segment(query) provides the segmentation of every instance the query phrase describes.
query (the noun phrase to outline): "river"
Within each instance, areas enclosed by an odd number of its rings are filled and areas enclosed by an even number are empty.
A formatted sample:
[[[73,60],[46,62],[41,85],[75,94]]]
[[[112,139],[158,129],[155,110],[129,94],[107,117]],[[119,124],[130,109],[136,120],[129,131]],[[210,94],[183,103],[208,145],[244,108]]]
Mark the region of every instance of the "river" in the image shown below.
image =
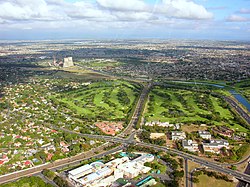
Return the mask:
[[[234,90],[230,90],[229,92],[233,95],[235,99],[243,105],[245,106],[245,107],[248,111],[249,113],[250,111],[250,104],[248,100],[239,93],[238,93]],[[206,85],[213,86],[218,88],[222,88],[222,90],[225,86],[217,84],[208,83],[200,82],[194,82],[178,81],[171,81],[173,82],[180,83],[189,84]]]

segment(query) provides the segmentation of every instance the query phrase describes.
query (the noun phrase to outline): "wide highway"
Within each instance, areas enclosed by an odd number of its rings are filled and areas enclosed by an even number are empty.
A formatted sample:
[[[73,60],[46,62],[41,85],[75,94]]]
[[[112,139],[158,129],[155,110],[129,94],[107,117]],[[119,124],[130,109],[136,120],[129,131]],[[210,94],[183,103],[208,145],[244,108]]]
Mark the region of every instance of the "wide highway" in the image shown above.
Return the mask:
[[[189,154],[175,149],[171,149],[167,147],[153,144],[144,143],[142,142],[138,142],[134,140],[131,140],[131,138],[125,138],[127,139],[122,138],[109,136],[95,135],[83,134],[68,130],[67,129],[59,128],[60,130],[64,130],[69,133],[76,134],[83,137],[86,137],[98,139],[103,139],[110,142],[120,143],[125,144],[129,144],[137,146],[152,148],[156,150],[163,151],[168,153],[175,154],[185,159],[187,159],[207,167],[219,172],[226,174],[231,175],[237,178],[238,179],[248,183],[250,183],[250,175],[233,170],[226,167],[221,164],[220,164],[203,159],[194,155]]]
[[[115,137],[99,135],[83,134],[63,128],[53,127],[55,128],[72,134],[76,134],[82,137],[87,137],[95,139],[101,139],[105,140],[109,142],[120,143],[124,145],[132,145],[146,147],[161,151],[166,151],[164,152],[175,154],[187,160],[190,160],[219,172],[233,176],[240,180],[245,182],[250,183],[250,175],[233,170],[227,168],[226,165],[220,164],[214,162],[208,161],[196,156],[180,151],[163,146],[159,146],[157,145],[140,142],[135,141],[133,137],[135,132],[132,133],[134,125],[135,127],[143,110],[143,105],[152,85],[151,83],[148,83],[143,89],[139,98],[135,109],[130,122],[121,135]],[[45,164],[24,170],[9,174],[0,176],[0,184],[15,180],[22,177],[27,176],[33,175],[39,173],[44,169],[52,169],[66,166],[70,164],[78,162],[81,160],[93,157],[96,154],[92,151],[93,152],[84,153],[68,158]],[[237,103],[233,100],[227,97],[223,97],[240,115],[242,117],[250,124],[249,115],[245,113]],[[115,151],[122,149],[124,147],[118,147],[100,154],[102,155],[106,155],[110,154]],[[126,135],[131,135],[125,139],[123,136]]]

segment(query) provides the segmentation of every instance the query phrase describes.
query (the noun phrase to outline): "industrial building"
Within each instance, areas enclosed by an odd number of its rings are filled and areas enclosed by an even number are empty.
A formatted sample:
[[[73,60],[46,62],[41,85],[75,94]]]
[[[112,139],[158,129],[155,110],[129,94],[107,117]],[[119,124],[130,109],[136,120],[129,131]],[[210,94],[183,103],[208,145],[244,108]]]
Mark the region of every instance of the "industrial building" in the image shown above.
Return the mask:
[[[66,57],[68,58],[64,58],[63,65],[64,68],[69,67],[70,67],[74,66],[73,59],[72,57]]]

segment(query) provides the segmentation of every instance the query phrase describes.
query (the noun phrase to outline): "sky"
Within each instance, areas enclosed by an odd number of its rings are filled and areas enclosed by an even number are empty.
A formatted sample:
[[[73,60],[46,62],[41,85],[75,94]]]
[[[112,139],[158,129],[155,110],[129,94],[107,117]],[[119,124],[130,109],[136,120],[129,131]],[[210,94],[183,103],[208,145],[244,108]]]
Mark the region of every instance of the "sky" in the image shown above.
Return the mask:
[[[80,39],[178,39],[200,39],[223,40],[250,40],[250,0],[0,0],[0,40],[35,40]]]

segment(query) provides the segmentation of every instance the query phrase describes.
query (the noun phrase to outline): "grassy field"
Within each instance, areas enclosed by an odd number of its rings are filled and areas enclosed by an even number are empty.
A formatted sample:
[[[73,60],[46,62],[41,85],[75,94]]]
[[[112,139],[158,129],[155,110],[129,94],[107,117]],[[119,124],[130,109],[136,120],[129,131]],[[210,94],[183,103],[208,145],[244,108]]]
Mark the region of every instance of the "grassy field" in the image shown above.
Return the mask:
[[[122,62],[118,62],[114,60],[89,60],[91,61],[77,62],[80,64],[86,65],[90,67],[97,68],[113,67],[115,67],[119,66],[123,64]]]
[[[197,184],[194,183],[193,187],[235,187],[236,185],[236,183],[231,182],[227,182],[223,180],[218,180],[212,177],[208,177],[207,175],[201,175],[197,178],[199,179],[199,183]]]
[[[190,91],[184,90],[173,90],[159,87],[155,87],[151,92],[149,101],[145,115],[146,121],[156,121],[176,123],[197,124],[220,125],[226,125],[233,129],[243,132],[247,132],[248,131],[237,122],[234,118],[234,114],[230,111],[225,102],[221,99],[207,94]]]
[[[128,116],[140,91],[138,85],[132,84],[125,81],[120,81],[103,81],[91,83],[90,85],[85,85],[77,89],[66,91],[59,92],[53,99],[55,99],[60,103],[64,104],[65,107],[71,110],[81,116],[82,118],[87,119],[97,120],[124,121]]]
[[[54,187],[50,184],[45,183],[40,177],[31,176],[33,177],[25,177],[18,180],[17,181],[4,184],[0,185],[0,187]]]

